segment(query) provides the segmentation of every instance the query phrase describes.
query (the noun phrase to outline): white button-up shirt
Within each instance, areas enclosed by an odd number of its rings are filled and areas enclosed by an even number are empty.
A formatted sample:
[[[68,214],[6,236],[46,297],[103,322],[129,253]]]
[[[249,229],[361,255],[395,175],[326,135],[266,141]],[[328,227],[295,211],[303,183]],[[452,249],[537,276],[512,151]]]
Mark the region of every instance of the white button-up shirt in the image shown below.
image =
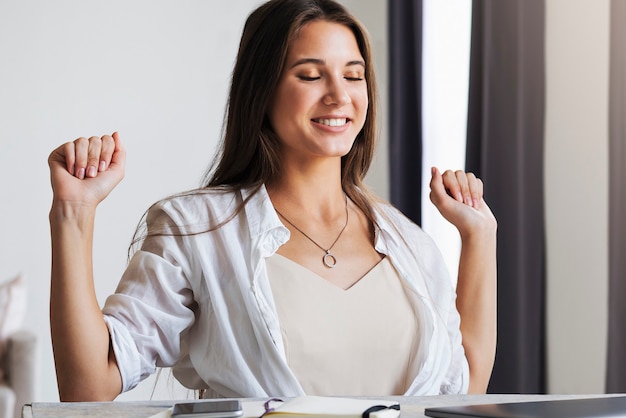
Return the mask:
[[[107,299],[103,312],[122,379],[123,391],[129,390],[160,367],[172,367],[175,377],[184,385],[193,389],[207,389],[210,397],[303,396],[304,391],[287,365],[281,332],[264,260],[290,239],[290,232],[280,221],[263,186],[255,193],[247,188],[236,192],[216,190],[195,192],[164,200],[150,208],[146,221],[150,235],[132,258],[115,293]],[[456,295],[440,252],[430,237],[397,210],[386,204],[376,204],[375,247],[378,252],[387,256],[409,290],[409,298],[419,320],[419,350],[415,358],[422,364],[406,395],[428,395],[466,392],[469,384],[469,369],[461,342],[460,319],[455,303]],[[240,212],[232,216],[244,199],[248,199]],[[225,221],[222,226],[209,232],[204,232]]]

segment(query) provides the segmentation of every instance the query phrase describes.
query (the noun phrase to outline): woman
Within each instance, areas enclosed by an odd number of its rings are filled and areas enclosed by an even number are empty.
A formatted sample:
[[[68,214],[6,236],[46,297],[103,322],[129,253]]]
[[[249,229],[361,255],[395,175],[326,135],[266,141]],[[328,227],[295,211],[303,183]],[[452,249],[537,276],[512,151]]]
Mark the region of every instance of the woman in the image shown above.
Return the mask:
[[[469,173],[432,170],[431,199],[445,217],[457,227],[463,240],[456,297],[441,257],[431,239],[395,209],[369,194],[362,182],[374,151],[376,91],[370,46],[364,29],[343,7],[331,0],[271,0],[254,11],[246,21],[232,78],[224,140],[204,188],[160,201],[148,210],[141,249],[134,254],[116,292],[101,312],[94,293],[91,248],[96,207],[124,176],[125,151],[117,134],[78,139],[58,147],[49,158],[54,198],[50,214],[52,245],[51,329],[61,400],[108,400],[129,389],[160,367],[170,367],[184,386],[207,391],[209,397],[247,397],[317,395],[379,395],[484,392],[490,376],[495,349],[495,220],[482,197],[482,182]]]

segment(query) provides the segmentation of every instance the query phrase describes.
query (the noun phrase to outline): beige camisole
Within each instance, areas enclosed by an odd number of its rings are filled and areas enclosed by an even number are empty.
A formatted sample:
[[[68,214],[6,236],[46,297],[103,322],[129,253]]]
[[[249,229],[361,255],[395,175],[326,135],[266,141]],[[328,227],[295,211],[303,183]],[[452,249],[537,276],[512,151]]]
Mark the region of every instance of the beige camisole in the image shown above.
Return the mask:
[[[417,374],[418,363],[415,359],[419,344],[416,313],[409,303],[402,283],[396,271],[386,257],[350,288],[345,290],[331,283],[302,266],[279,254],[275,254],[265,260],[278,314],[288,363],[307,395],[333,396],[402,395]]]

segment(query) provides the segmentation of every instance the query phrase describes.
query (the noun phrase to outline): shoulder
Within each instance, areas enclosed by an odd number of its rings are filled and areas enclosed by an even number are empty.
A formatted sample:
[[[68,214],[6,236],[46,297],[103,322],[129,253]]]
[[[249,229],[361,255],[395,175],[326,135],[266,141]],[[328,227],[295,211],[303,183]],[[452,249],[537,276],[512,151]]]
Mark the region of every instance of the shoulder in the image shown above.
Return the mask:
[[[419,235],[426,235],[419,225],[417,224],[389,202],[377,202],[373,207],[377,223],[380,228],[385,231],[398,231],[405,234],[409,232]]]
[[[173,213],[186,214],[214,212],[222,211],[232,205],[236,205],[241,195],[240,189],[210,188],[201,188],[187,191],[159,200],[150,207],[149,211],[163,211]]]
[[[149,208],[146,215],[146,222],[148,227],[156,225],[174,225],[185,230],[178,232],[192,233],[198,228],[205,230],[214,228],[227,222],[242,211],[246,195],[254,191],[246,189],[220,188],[209,188],[195,189],[177,194],[158,201]]]
[[[390,203],[386,202],[379,202],[374,207],[374,211],[378,228],[384,236],[387,242],[392,244],[396,248],[404,248],[409,249],[412,254],[431,260],[435,260],[439,261],[441,257],[440,251],[432,237],[427,233],[418,225]]]

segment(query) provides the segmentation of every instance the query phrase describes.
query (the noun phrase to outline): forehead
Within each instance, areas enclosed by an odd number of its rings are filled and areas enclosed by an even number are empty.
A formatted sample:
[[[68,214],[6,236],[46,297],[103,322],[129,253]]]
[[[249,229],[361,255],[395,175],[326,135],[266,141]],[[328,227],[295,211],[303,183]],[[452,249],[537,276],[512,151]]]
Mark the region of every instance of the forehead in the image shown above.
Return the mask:
[[[323,20],[315,20],[304,25],[290,44],[288,50],[287,61],[294,61],[303,58],[317,58],[327,61],[334,59],[346,61],[363,60],[356,38],[350,28],[342,24]]]

